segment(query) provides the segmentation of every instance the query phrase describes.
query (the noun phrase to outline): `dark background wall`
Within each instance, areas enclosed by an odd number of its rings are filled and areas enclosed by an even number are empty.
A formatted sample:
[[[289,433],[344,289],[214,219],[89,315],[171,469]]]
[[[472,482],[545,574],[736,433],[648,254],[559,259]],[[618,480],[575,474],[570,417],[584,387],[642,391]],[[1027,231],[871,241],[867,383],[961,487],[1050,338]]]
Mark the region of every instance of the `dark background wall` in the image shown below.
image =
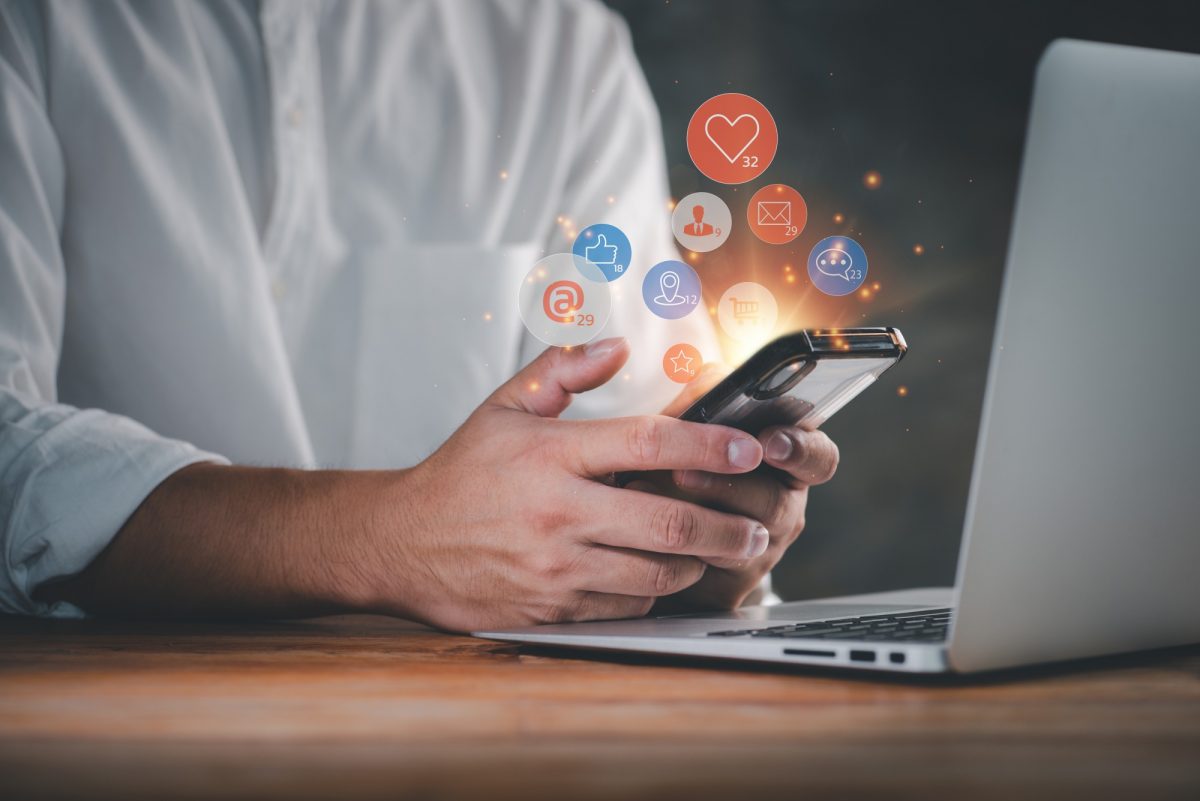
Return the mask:
[[[842,466],[833,483],[812,492],[807,530],[776,573],[777,586],[787,599],[952,582],[1034,70],[1038,57],[1049,41],[1062,36],[1200,53],[1200,2],[1074,2],[1047,0],[1009,2],[842,0],[774,1],[734,0],[610,0],[630,24],[637,52],[662,113],[673,195],[705,189],[726,199],[736,225],[727,244],[695,265],[715,297],[736,280],[756,280],[773,288],[790,327],[894,325],[903,329],[911,348],[908,358],[825,427],[842,448]],[[772,111],[781,134],[778,155],[762,179],[737,188],[720,186],[697,173],[684,148],[687,120],[704,99],[727,90],[754,95]],[[810,288],[804,260],[815,241],[835,233],[849,233],[865,246],[870,260],[869,282],[881,285],[872,298],[830,299]],[[745,202],[757,187],[777,181],[795,186],[809,202],[809,223],[792,248],[761,245],[744,225]],[[883,176],[880,187],[868,190],[862,178],[871,169]]]

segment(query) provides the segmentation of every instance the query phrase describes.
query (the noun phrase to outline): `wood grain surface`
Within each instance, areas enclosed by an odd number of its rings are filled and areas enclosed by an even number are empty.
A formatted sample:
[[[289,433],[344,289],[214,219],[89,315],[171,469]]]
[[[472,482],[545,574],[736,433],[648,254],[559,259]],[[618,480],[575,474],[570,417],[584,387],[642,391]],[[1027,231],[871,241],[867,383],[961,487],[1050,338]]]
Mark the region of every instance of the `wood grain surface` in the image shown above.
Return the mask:
[[[633,657],[598,657],[525,648],[441,634],[399,621],[372,617],[339,617],[312,621],[253,624],[165,624],[0,620],[0,796],[7,799],[44,798],[514,799],[547,798],[696,799],[716,798],[1089,799],[1200,798],[1200,648],[1180,649],[964,680],[898,679]]]

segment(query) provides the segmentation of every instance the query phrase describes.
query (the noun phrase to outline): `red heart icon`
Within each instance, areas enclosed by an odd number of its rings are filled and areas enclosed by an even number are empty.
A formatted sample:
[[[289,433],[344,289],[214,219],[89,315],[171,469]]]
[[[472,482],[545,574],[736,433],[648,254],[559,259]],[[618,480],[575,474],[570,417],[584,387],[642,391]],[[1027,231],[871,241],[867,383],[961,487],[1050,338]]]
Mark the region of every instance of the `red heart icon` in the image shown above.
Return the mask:
[[[704,126],[705,135],[730,163],[734,163],[759,136],[761,129],[757,118],[750,114],[744,113],[731,120],[727,115],[717,113],[708,117]]]
[[[711,98],[703,103],[692,116],[687,129],[687,146],[689,154],[698,169],[710,179],[727,184],[741,184],[759,177],[769,166],[776,152],[778,141],[778,132],[774,120],[767,108],[753,98],[739,93],[726,93]]]

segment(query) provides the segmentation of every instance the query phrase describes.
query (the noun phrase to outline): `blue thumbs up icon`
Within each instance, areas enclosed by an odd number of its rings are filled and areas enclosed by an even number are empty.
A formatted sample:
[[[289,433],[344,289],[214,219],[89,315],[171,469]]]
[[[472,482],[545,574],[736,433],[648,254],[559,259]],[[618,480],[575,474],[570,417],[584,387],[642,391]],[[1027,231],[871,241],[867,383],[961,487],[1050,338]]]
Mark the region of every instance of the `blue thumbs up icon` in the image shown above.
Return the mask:
[[[615,226],[603,223],[596,223],[579,232],[572,248],[573,253],[598,267],[610,283],[626,273],[631,263],[631,245],[625,234]]]
[[[585,259],[597,265],[615,265],[617,260],[617,253],[618,247],[615,245],[609,245],[605,234],[597,234],[595,243],[589,247],[585,247]]]

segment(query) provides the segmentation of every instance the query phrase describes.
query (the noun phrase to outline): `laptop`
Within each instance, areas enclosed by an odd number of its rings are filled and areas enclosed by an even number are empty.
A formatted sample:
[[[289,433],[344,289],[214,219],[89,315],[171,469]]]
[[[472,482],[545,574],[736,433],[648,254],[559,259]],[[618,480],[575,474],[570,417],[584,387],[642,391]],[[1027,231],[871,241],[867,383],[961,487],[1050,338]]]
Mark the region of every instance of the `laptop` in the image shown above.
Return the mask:
[[[924,588],[739,609],[733,612],[542,626],[476,633],[482,638],[567,647],[916,673],[972,672],[1200,642],[1200,323],[1194,322],[1200,297],[1200,56],[1064,40],[1051,44],[1038,68],[1020,183],[975,456],[955,587]]]

